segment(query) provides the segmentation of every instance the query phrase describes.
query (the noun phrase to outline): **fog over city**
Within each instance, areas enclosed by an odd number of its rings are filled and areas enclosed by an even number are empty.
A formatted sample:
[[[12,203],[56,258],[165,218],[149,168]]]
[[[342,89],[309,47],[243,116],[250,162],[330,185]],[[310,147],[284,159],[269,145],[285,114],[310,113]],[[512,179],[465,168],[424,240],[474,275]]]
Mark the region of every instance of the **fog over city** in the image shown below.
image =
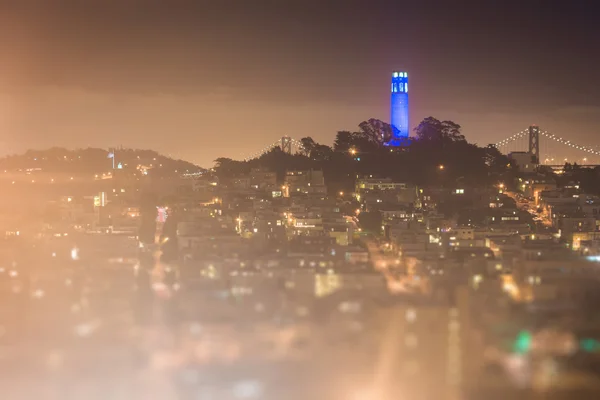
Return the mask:
[[[588,2],[505,2],[501,4],[451,5],[410,1],[337,2],[149,1],[0,1],[0,37],[6,38],[0,58],[0,398],[14,400],[321,400],[460,400],[599,399],[600,395],[600,156],[597,80],[597,6]]]

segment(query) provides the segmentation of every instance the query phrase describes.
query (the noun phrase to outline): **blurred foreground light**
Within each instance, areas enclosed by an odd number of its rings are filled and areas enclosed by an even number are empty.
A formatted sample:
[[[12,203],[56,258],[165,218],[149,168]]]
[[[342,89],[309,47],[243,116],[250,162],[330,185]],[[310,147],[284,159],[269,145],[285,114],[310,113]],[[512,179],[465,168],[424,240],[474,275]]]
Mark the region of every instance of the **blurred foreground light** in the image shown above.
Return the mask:
[[[348,400],[379,400],[382,398],[381,397],[377,391],[373,389],[361,389],[351,394],[348,398]]]
[[[189,329],[191,334],[195,335],[199,335],[202,331],[202,327],[199,323],[195,322],[193,322],[192,324],[191,322]]]
[[[63,366],[64,362],[64,355],[62,351],[57,350],[53,350],[47,355],[46,362],[46,367],[51,370],[57,370],[61,368]]]
[[[600,350],[600,343],[598,340],[591,338],[585,338],[580,341],[580,347],[583,351],[588,352],[599,352]]]
[[[189,368],[187,368],[182,371],[180,375],[182,380],[186,383],[192,385],[197,383],[200,377],[199,371],[195,369]]]
[[[79,249],[75,247],[71,250],[71,256],[72,260],[79,260]]]
[[[258,399],[263,397],[263,386],[260,381],[254,380],[243,380],[234,384],[233,389],[233,394],[235,398],[240,399]]]
[[[307,307],[301,306],[299,307],[297,307],[296,312],[297,315],[303,317],[308,315],[309,314],[309,310]]]
[[[33,297],[39,299],[43,298],[45,294],[45,292],[41,289],[36,289],[32,294]]]
[[[13,270],[9,271],[9,276],[12,277],[16,277],[18,276],[18,272],[16,270]]]
[[[415,321],[417,317],[417,312],[415,309],[411,308],[407,310],[406,309],[406,313],[405,317],[407,322],[411,322],[411,323]]]
[[[75,328],[75,332],[76,336],[83,337],[88,337],[94,333],[94,332],[98,327],[100,325],[96,322],[86,322],[88,323],[83,323],[76,326]]]
[[[531,349],[532,341],[532,334],[528,331],[520,331],[515,341],[513,346],[513,350],[515,353],[522,354],[527,353]]]

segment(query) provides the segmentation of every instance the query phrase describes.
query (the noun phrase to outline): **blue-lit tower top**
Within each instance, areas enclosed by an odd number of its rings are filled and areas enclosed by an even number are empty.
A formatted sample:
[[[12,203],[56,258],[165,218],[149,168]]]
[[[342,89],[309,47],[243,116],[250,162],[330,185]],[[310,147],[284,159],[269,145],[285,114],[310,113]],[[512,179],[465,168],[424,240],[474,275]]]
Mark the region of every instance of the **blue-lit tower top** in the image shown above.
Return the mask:
[[[409,135],[409,110],[408,87],[408,76],[406,72],[392,72],[391,93],[391,125],[395,128],[393,136],[389,143],[392,146],[399,146]]]
[[[393,72],[392,76],[392,80],[391,93],[408,93],[408,77],[406,72]]]

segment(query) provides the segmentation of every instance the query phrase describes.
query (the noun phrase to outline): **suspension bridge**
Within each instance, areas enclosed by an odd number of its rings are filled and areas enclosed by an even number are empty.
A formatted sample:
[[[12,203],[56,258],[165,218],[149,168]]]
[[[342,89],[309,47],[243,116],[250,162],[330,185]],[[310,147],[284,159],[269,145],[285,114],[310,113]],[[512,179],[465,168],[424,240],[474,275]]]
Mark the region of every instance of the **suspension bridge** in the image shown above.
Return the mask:
[[[541,130],[538,126],[532,125],[525,129],[493,144],[501,153],[508,155],[512,153],[525,153],[531,156],[532,163],[551,167],[555,169],[560,169],[564,167],[565,163],[569,163],[589,167],[600,165],[600,146],[582,145],[550,132]],[[288,136],[284,136],[254,153],[244,158],[244,162],[259,157],[279,147],[284,153],[293,154],[306,150],[301,142]]]
[[[579,144],[558,135],[546,131],[542,131],[537,125],[532,126],[500,141],[494,144],[497,149],[504,154],[519,153],[527,153],[531,155],[534,164],[544,165],[555,168],[562,168],[566,163],[577,164],[583,166],[595,166],[600,164],[600,147]]]

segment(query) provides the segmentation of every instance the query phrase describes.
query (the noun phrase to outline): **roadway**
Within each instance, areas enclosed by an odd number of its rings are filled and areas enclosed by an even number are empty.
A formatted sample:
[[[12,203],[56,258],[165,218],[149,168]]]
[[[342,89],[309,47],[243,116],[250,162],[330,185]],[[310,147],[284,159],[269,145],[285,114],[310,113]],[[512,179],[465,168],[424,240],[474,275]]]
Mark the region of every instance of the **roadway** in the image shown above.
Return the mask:
[[[426,278],[425,280],[415,272],[415,268],[416,261],[405,259],[395,254],[388,242],[382,242],[370,237],[366,242],[367,247],[373,268],[382,274],[386,279],[388,290],[391,294],[424,294],[428,291]]]
[[[552,228],[552,222],[548,215],[543,211],[538,213],[538,205],[536,205],[535,200],[530,198],[527,198],[515,192],[506,191],[503,193],[515,201],[517,208],[521,211],[527,212],[532,215],[535,222],[538,223],[547,228]]]

